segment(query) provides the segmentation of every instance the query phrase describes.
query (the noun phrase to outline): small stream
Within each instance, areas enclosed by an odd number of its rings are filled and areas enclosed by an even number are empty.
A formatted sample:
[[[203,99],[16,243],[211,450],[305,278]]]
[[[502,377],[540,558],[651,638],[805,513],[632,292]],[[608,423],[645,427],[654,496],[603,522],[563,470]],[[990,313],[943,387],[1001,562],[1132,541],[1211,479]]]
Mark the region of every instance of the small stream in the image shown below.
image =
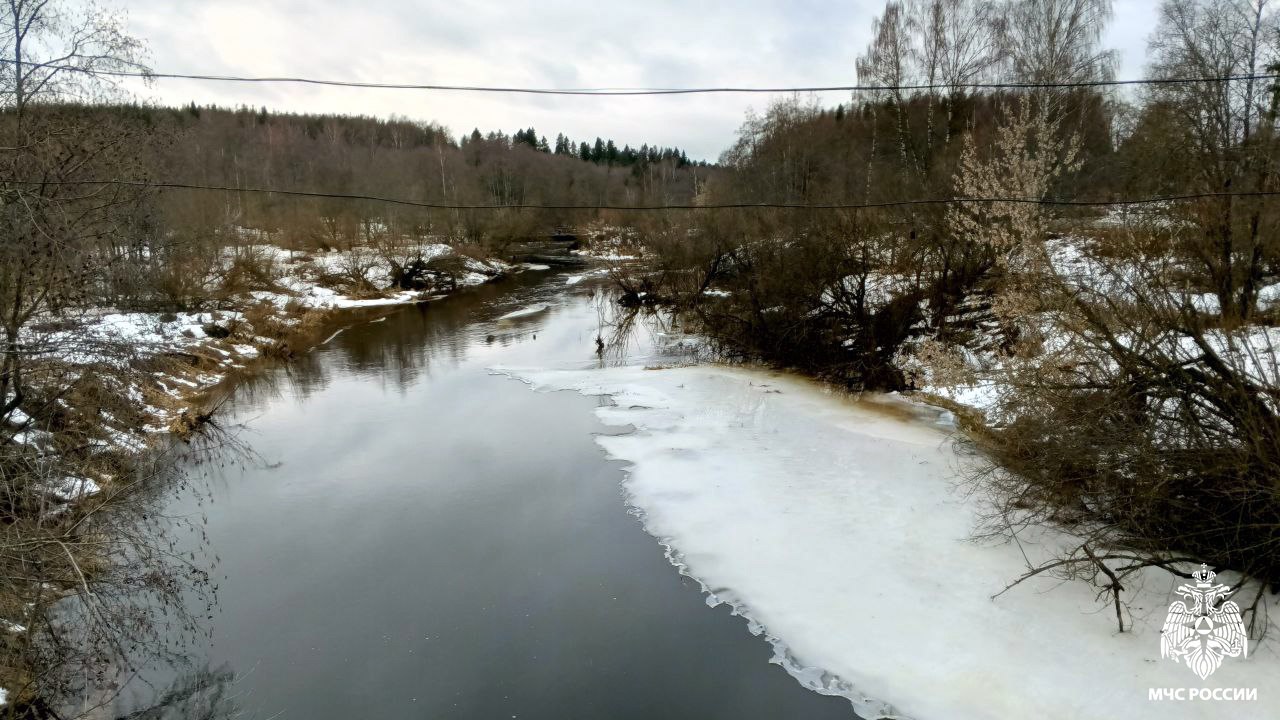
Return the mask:
[[[539,393],[487,369],[494,366],[582,367],[594,363],[599,317],[590,283],[566,286],[564,274],[529,273],[427,305],[398,309],[384,320],[352,326],[295,362],[267,372],[237,388],[225,416],[261,460],[227,466],[202,494],[180,498],[169,514],[205,513],[206,551],[218,557],[219,597],[205,640],[191,647],[192,668],[155,668],[148,683],[132,682],[120,696],[111,716],[122,717],[154,703],[169,682],[204,667],[199,683],[219,684],[220,707],[243,718],[324,720],[423,718],[552,719],[769,718],[792,720],[853,717],[848,700],[811,693],[770,660],[772,648],[723,607],[709,608],[697,584],[677,572],[624,504],[621,464],[607,460],[591,436],[606,431],[591,412],[599,400],[572,393]],[[632,353],[648,353],[646,333],[637,332]],[[547,309],[499,320],[514,311],[543,305]],[[145,717],[188,716],[175,707]]]

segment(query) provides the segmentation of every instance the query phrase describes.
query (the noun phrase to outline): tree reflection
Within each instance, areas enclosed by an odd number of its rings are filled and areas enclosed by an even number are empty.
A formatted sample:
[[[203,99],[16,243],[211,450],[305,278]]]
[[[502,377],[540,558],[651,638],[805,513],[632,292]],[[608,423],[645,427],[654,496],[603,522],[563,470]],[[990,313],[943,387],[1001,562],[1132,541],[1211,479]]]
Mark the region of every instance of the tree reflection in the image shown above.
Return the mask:
[[[116,720],[225,720],[245,717],[237,702],[239,694],[234,687],[238,677],[228,666],[223,665],[216,668],[205,667],[177,678],[149,706],[116,716]]]
[[[262,462],[240,439],[237,430],[211,419],[187,442],[176,441],[131,463],[130,474],[46,521],[44,536],[34,536],[26,559],[37,582],[30,582],[24,617],[28,622],[2,645],[1,659],[22,682],[9,684],[9,703],[0,712],[4,718],[103,718],[125,688],[147,684],[142,676],[163,667],[165,673],[191,665],[194,648],[207,642],[217,605],[218,586],[213,573],[218,563],[205,530],[205,506],[212,501],[210,481],[228,467]],[[221,682],[227,672],[204,670],[185,677],[162,695],[157,705],[174,706],[185,694],[189,707],[225,708],[221,691],[201,694],[193,690]],[[218,717],[223,715],[182,713],[174,717]]]

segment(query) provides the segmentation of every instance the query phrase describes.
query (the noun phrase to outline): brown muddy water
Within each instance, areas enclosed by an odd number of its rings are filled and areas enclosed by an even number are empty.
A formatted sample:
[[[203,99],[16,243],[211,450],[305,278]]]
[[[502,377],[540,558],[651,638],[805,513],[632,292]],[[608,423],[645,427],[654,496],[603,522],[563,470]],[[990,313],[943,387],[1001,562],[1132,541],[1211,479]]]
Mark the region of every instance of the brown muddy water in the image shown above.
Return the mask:
[[[624,503],[622,464],[607,460],[592,435],[606,430],[591,412],[601,400],[570,393],[538,393],[488,368],[503,366],[582,367],[594,364],[599,315],[591,283],[567,286],[564,274],[529,273],[428,305],[402,308],[379,322],[353,325],[294,363],[270,370],[236,389],[223,416],[260,459],[227,465],[201,492],[176,500],[168,514],[206,514],[204,551],[217,558],[218,602],[203,639],[189,647],[190,666],[151,668],[122,691],[109,717],[190,718],[197,703],[155,704],[173,684],[196,686],[211,699],[198,714],[204,717],[280,718],[314,720],[365,718],[563,719],[756,718],[798,720],[854,717],[848,700],[813,694],[771,661],[772,647],[724,607],[709,608],[696,582],[680,575]],[[651,351],[643,330],[631,345],[632,360]],[[547,308],[504,320],[512,311]]]

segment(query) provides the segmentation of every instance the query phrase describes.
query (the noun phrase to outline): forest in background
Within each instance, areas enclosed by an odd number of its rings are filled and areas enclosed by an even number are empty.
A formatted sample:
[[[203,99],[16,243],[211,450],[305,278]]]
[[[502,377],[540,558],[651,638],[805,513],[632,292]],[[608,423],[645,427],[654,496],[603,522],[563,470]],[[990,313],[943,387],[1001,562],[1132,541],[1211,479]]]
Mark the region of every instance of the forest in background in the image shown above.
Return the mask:
[[[747,118],[736,140],[714,166],[690,162],[679,150],[546,139],[534,130],[453,136],[431,123],[191,107],[170,109],[129,106],[94,72],[142,68],[137,46],[112,15],[11,1],[5,58],[28,32],[49,46],[65,43],[72,70],[5,61],[0,188],[6,220],[1,252],[0,472],[9,554],[0,614],[19,618],[27,602],[40,614],[69,593],[91,603],[83,649],[39,633],[8,633],[5,674],[23,679],[25,697],[57,697],[75,691],[75,670],[114,659],[122,640],[145,632],[127,598],[141,587],[166,600],[187,566],[154,552],[156,572],[136,573],[118,560],[152,550],[129,518],[130,498],[69,508],[50,521],[50,485],[106,464],[117,477],[160,474],[121,454],[102,457],[77,430],[38,450],[27,442],[33,397],[119,414],[105,377],[146,374],[123,346],[104,351],[91,376],[57,364],[30,345],[32,329],[58,327],[104,308],[168,312],[218,307],[227,296],[195,281],[220,268],[226,252],[266,242],[309,252],[362,247],[401,250],[440,240],[479,256],[557,227],[615,226],[646,248],[642,265],[612,269],[625,302],[668,308],[717,346],[724,357],[789,367],[855,390],[906,390],[956,410],[984,464],[971,480],[997,502],[986,531],[997,537],[1048,522],[1072,530],[1082,541],[1053,563],[1030,569],[1098,583],[1124,630],[1123,584],[1131,572],[1154,565],[1185,576],[1187,561],[1236,571],[1252,630],[1266,628],[1258,599],[1280,576],[1280,377],[1275,349],[1280,295],[1277,190],[1280,35],[1275,9],[1266,0],[1166,0],[1151,38],[1147,80],[1159,81],[1128,92],[1093,84],[1113,78],[1114,55],[1100,44],[1111,10],[1109,0],[915,0],[886,3],[856,70],[865,90],[834,108],[795,96]],[[147,181],[365,195],[486,208],[430,209],[343,198],[293,198],[264,192],[158,190]],[[530,209],[519,205],[700,206],[664,212]],[[251,254],[233,266],[243,288],[267,287]],[[714,209],[739,204],[866,205],[882,207]],[[1172,195],[1195,197],[1138,205],[1119,201]],[[974,83],[1032,84],[1031,88],[973,88]],[[140,180],[143,185],[99,185],[113,179]]]
[[[371,195],[429,203],[468,205],[655,205],[691,203],[710,171],[705,163],[691,163],[682,150],[643,145],[638,149],[597,138],[592,147],[582,142],[581,153],[567,150],[570,141],[560,135],[553,151],[532,127],[514,133],[473,131],[455,140],[445,128],[429,123],[359,117],[280,114],[245,108],[234,110],[189,106],[183,110],[126,108],[124,113],[138,113],[170,141],[156,150],[155,173],[165,179],[215,185]],[[431,213],[373,202],[319,201],[293,211],[275,198],[246,193],[185,200],[200,226],[238,225],[283,233],[286,239],[312,245],[326,242],[336,246],[357,241],[356,227],[373,219],[390,228],[482,242],[520,237],[575,218],[565,214],[504,211],[477,213]],[[174,228],[190,220],[178,209],[160,222]],[[320,229],[321,218],[332,225]]]
[[[112,238],[92,250],[98,257],[97,272],[80,278],[78,306],[108,306],[123,310],[183,311],[216,308],[223,293],[198,280],[216,274],[225,250],[264,242],[304,252],[371,247],[404,264],[413,260],[404,254],[422,243],[448,242],[475,256],[505,256],[507,245],[588,224],[624,225],[625,217],[606,211],[546,210],[520,206],[692,205],[718,168],[689,160],[682,150],[643,145],[638,150],[599,139],[580,153],[547,149],[531,128],[511,134],[475,131],[454,141],[446,129],[430,123],[360,117],[281,114],[246,108],[162,108],[133,105],[39,104],[26,109],[27,121],[53,136],[82,135],[69,151],[93,159],[95,164],[73,165],[75,176],[50,177],[38,163],[14,169],[13,177],[46,178],[63,183],[89,179],[184,183],[246,191],[158,190],[144,186],[105,188],[119,200],[111,203]],[[381,197],[417,203],[489,207],[478,209],[435,209],[353,198],[304,198],[258,191],[270,188],[304,192]],[[126,154],[103,156],[98,151],[113,145],[128,149]],[[35,275],[53,268],[27,270]]]

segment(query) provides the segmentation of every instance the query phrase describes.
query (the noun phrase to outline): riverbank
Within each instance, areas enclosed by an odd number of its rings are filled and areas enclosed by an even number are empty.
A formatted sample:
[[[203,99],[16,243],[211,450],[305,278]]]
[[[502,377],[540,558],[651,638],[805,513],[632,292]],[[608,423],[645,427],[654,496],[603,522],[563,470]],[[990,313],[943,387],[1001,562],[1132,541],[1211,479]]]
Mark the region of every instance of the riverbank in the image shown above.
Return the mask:
[[[342,251],[305,253],[259,244],[226,249],[219,264],[225,274],[253,274],[253,283],[225,278],[227,286],[211,309],[188,312],[119,312],[105,309],[53,324],[36,326],[27,342],[40,349],[48,364],[61,365],[65,374],[84,376],[124,366],[141,372],[103,373],[101,380],[108,391],[126,400],[126,410],[82,424],[102,452],[137,452],[161,440],[166,433],[186,434],[211,411],[205,404],[212,390],[232,376],[251,372],[263,362],[289,358],[321,341],[352,313],[440,299],[459,289],[496,280],[516,272],[542,270],[488,258],[483,259],[458,254],[447,244],[432,244],[413,249],[432,268],[436,264],[448,268],[420,278],[418,290],[398,287],[389,261],[363,247]],[[38,410],[21,416],[31,427],[22,429],[24,442],[38,444],[46,439]],[[63,412],[76,410],[63,402]]]
[[[81,594],[107,567],[94,549],[82,550],[60,527],[90,528],[85,519],[125,502],[139,476],[163,472],[151,457],[174,447],[172,437],[185,438],[207,423],[238,382],[323,343],[351,323],[369,321],[405,305],[433,302],[462,290],[537,268],[461,254],[443,243],[411,249],[426,260],[414,278],[415,289],[404,290],[390,264],[364,249],[308,254],[262,244],[224,249],[216,278],[206,278],[214,291],[207,310],[188,312],[124,312],[105,308],[30,326],[22,347],[30,354],[21,404],[1,426],[19,452],[33,458],[22,476],[8,481],[26,496],[10,496],[10,532],[24,537],[27,547],[51,546],[55,557],[72,563],[65,576],[49,569],[29,583],[8,583],[0,594],[0,615],[7,628],[0,641],[8,649],[0,666],[0,702],[30,702],[31,678],[22,658],[27,627],[41,623],[40,616],[68,594]],[[113,535],[88,539],[91,546],[128,543]],[[59,452],[59,465],[36,463]]]
[[[290,357],[326,339],[354,316],[367,322],[397,306],[436,301],[462,289],[502,279],[516,273],[551,271],[550,264],[514,262],[466,254],[445,243],[425,243],[398,249],[399,263],[386,252],[363,246],[331,251],[298,251],[260,242],[229,247],[221,253],[217,283],[224,284],[213,309],[189,312],[118,312],[106,309],[48,327],[37,327],[33,345],[54,348],[49,358],[78,372],[91,373],[100,365],[127,363],[146,371],[109,390],[129,399],[128,419],[103,423],[94,441],[104,450],[135,454],[170,432],[184,437],[207,418],[227,379],[252,373],[263,364]],[[615,228],[589,228],[590,247],[570,252],[584,262],[570,284],[608,272],[607,267],[591,269],[587,265],[632,260],[627,239]],[[26,440],[40,442],[39,429],[26,430]],[[90,490],[99,484],[90,477]]]
[[[965,492],[962,458],[954,451],[950,416],[890,396],[864,403],[807,380],[771,371],[705,366],[664,369],[637,366],[577,371],[504,368],[539,391],[567,390],[611,399],[595,413],[608,426],[634,428],[629,434],[596,436],[608,456],[629,463],[626,492],[651,534],[666,546],[671,562],[704,585],[710,604],[727,603],[778,648],[774,659],[813,691],[847,697],[862,717],[981,719],[1016,717],[1073,718],[1213,718],[1237,706],[1252,716],[1280,715],[1280,696],[1270,690],[1280,659],[1271,641],[1250,648],[1249,658],[1228,659],[1216,674],[1203,681],[1182,664],[1160,658],[1161,627],[1180,580],[1160,570],[1145,572],[1127,589],[1129,631],[1118,635],[1111,612],[1089,585],[1040,577],[1000,594],[1028,565],[1053,556],[1071,537],[1047,528],[1020,533],[1017,544],[975,542],[971,536],[988,511],[985,498]],[[1257,688],[1257,700],[1241,703],[1149,701],[1150,688]],[[1269,597],[1269,611],[1280,611],[1280,603]]]

